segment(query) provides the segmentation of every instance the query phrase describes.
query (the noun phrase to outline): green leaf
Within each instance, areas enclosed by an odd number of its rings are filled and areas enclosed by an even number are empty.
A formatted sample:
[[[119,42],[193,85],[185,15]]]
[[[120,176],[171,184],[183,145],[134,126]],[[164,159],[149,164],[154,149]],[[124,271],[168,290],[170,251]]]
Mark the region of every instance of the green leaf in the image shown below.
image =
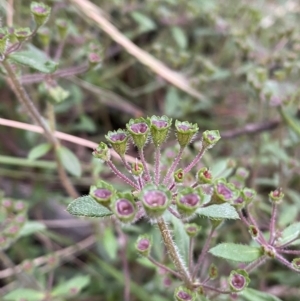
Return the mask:
[[[181,28],[177,26],[173,26],[171,29],[172,35],[178,46],[182,49],[186,49],[188,44],[188,42],[186,34]]]
[[[278,246],[279,246],[283,245],[299,237],[300,237],[300,222],[299,222],[292,224],[283,230],[283,231],[280,238],[279,237]]]
[[[72,290],[76,290],[76,293],[78,293],[85,287],[90,283],[90,277],[88,276],[79,275],[81,276],[76,276],[71,279],[67,281],[64,281],[53,289],[51,296],[55,297],[59,296],[70,295],[70,292],[72,292]]]
[[[81,166],[79,161],[75,154],[70,150],[67,148],[63,146],[61,146],[58,150],[58,155],[61,161],[61,162],[67,171],[72,175],[77,176],[75,177],[80,177],[81,173]]]
[[[45,225],[39,222],[35,221],[27,221],[21,229],[19,233],[18,232],[18,237],[21,237],[28,236],[35,233],[39,231],[42,231],[46,229]]]
[[[52,73],[56,71],[57,67],[58,64],[56,62],[49,60],[45,53],[41,51],[33,46],[29,46],[27,50],[18,52],[14,52],[8,55],[8,58],[14,62],[17,63],[27,66],[41,72],[46,73]]]
[[[141,30],[144,32],[152,30],[156,28],[156,25],[154,21],[147,16],[139,12],[135,11],[131,13],[131,17],[133,18],[135,22],[139,24]]]
[[[247,289],[244,289],[242,294],[241,295],[245,300],[250,301],[283,301],[276,296],[263,292],[250,288],[245,288]]]
[[[117,256],[118,247],[118,243],[116,237],[113,232],[112,228],[107,227],[104,232],[102,244],[108,255],[111,260],[115,260]]]
[[[19,301],[23,300],[30,301],[40,301],[44,299],[45,298],[45,294],[41,292],[30,289],[22,288],[18,288],[16,289],[4,296],[4,300],[7,301]]]
[[[35,160],[45,155],[51,149],[51,145],[48,143],[44,143],[39,145],[38,145],[31,149],[28,155],[28,159],[31,160]]]
[[[239,216],[235,208],[229,204],[227,203],[223,203],[225,204],[217,205],[211,205],[207,207],[197,209],[196,213],[200,215],[205,216],[212,219],[239,219]]]
[[[87,195],[88,196],[83,196],[78,198],[70,203],[67,208],[67,211],[71,214],[76,216],[97,217],[104,217],[109,216],[113,214],[110,210],[96,202],[92,197]]]
[[[255,260],[262,256],[261,248],[231,243],[222,243],[218,245],[209,250],[210,253],[217,257],[219,257],[230,260],[240,262],[250,262]]]
[[[173,230],[172,232],[174,236],[174,240],[179,250],[180,255],[181,255],[186,263],[188,262],[188,252],[189,242],[189,238],[186,232],[183,224],[181,220],[172,215],[171,216],[171,222],[173,226]]]

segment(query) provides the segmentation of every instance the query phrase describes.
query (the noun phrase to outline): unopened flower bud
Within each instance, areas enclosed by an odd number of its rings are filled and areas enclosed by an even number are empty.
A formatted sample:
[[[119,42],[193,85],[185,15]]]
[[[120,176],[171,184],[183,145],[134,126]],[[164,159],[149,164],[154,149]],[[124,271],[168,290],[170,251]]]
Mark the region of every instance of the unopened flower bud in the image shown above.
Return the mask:
[[[267,245],[269,246],[262,246],[262,252],[265,256],[266,255],[271,258],[275,258],[276,256],[276,250],[273,246]]]
[[[157,187],[151,184],[147,184],[143,189],[142,195],[141,198],[143,206],[145,210],[149,217],[154,218],[156,218],[162,215],[168,207],[171,201],[171,195],[169,191],[163,186],[156,188]]]
[[[212,179],[212,175],[209,170],[205,167],[201,168],[197,173],[197,179],[199,184],[211,184],[213,180]]]
[[[57,27],[60,38],[61,39],[65,39],[65,38],[67,34],[69,25],[67,20],[63,19],[57,19],[55,22],[55,24]]]
[[[245,270],[237,269],[239,270],[235,270],[231,271],[229,278],[229,283],[230,287],[233,292],[239,292],[246,288],[248,285],[250,281],[250,279],[247,272]]]
[[[31,32],[30,28],[17,28],[19,29],[15,29],[14,32],[15,37],[19,40],[18,41],[22,42],[23,41],[30,36],[32,32]]]
[[[209,268],[209,278],[212,280],[216,279],[218,276],[218,270],[216,266],[214,266],[216,265],[212,263]]]
[[[292,262],[293,267],[298,270],[300,271],[300,258],[294,258]]]
[[[182,169],[181,168],[179,169],[178,170],[174,172],[174,181],[177,183],[182,183],[184,178],[184,174]]]
[[[196,294],[188,289],[184,287],[181,286],[175,289],[175,291],[174,296],[176,301],[194,301],[196,297]]]
[[[132,163],[132,166],[131,171],[134,176],[138,177],[143,174],[144,170],[144,167],[142,163],[140,162],[135,162],[137,163]]]
[[[6,228],[4,232],[6,234],[4,235],[11,238],[15,238],[19,232],[21,228],[19,225],[11,224],[13,225],[11,225],[7,228]]]
[[[93,68],[97,66],[101,63],[102,59],[100,55],[99,54],[95,52],[92,52],[88,54],[88,60],[90,68]]]
[[[199,226],[196,224],[194,223],[190,223],[192,224],[185,224],[185,230],[189,237],[196,237],[199,233],[201,230],[201,226]]]
[[[274,190],[269,193],[269,198],[271,202],[273,202],[277,203],[281,202],[284,196],[284,195],[281,188]]]
[[[218,130],[207,130],[202,134],[203,146],[204,147],[207,149],[211,148],[219,141],[221,137]]]
[[[100,143],[96,149],[94,149],[93,153],[92,153],[94,157],[103,160],[105,162],[110,160],[110,151],[106,143],[100,142]]]
[[[112,185],[109,184],[103,181],[99,181],[96,186],[91,186],[89,194],[99,203],[107,207],[111,202],[111,201],[115,194],[115,190]]]
[[[240,167],[236,170],[235,175],[235,176],[241,180],[243,180],[247,179],[249,175],[249,171],[246,169],[242,167]]]
[[[26,204],[22,201],[17,201],[14,205],[14,211],[18,213],[25,212],[27,208]]]
[[[33,18],[37,25],[37,27],[39,27],[46,23],[49,17],[51,12],[51,8],[48,6],[42,3],[34,2],[32,2],[30,7]]]
[[[148,257],[150,254],[152,242],[149,236],[147,235],[142,235],[140,236],[139,236],[136,242],[135,247],[138,252],[143,256]]]
[[[8,211],[12,211],[13,209],[13,202],[11,200],[7,199],[3,199],[2,202],[2,204],[3,208],[4,208]]]
[[[258,238],[259,234],[259,230],[256,226],[252,225],[250,225],[249,228],[249,232],[252,238],[254,239]]]
[[[139,118],[137,119],[131,119],[126,125],[127,129],[131,136],[135,145],[136,145],[138,149],[142,149],[147,141],[150,130],[148,122],[143,118]]]
[[[113,149],[122,157],[125,155],[128,145],[128,141],[129,137],[127,132],[121,129],[120,129],[116,131],[109,131],[107,135],[105,135],[105,137],[110,144],[111,144]]]
[[[124,223],[129,223],[133,221],[135,217],[137,210],[136,205],[134,202],[132,195],[129,193],[123,193],[118,195],[120,196],[112,203],[111,208],[114,213],[119,220]]]
[[[181,147],[182,148],[186,147],[192,140],[198,131],[198,126],[197,124],[193,124],[186,121],[182,122],[177,120],[176,119],[175,124],[177,139],[178,142]]]
[[[200,205],[202,199],[202,195],[201,192],[191,188],[187,188],[182,191],[178,195],[176,199],[176,204],[178,212],[183,216],[187,217],[188,216],[192,215]]]
[[[43,46],[43,47],[47,47],[50,43],[51,36],[51,32],[50,32],[49,28],[45,27],[41,28],[40,28],[37,33],[39,39]]]
[[[169,130],[172,124],[172,119],[165,116],[157,117],[159,116],[152,116],[152,117],[148,119],[150,126],[150,130],[152,138],[152,140],[155,146],[158,147],[166,140]]]

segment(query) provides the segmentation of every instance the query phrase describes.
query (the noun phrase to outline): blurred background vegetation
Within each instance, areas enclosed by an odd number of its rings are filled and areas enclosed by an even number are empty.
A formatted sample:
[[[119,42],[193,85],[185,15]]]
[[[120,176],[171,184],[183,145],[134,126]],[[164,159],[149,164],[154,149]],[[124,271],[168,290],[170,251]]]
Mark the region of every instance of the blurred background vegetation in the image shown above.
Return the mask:
[[[238,165],[250,170],[247,186],[258,190],[258,200],[254,206],[262,228],[267,230],[270,210],[266,197],[270,190],[281,186],[286,196],[280,210],[279,225],[282,229],[299,218],[300,204],[300,111],[299,92],[300,45],[299,2],[274,0],[237,1],[197,0],[184,1],[178,0],[113,0],[93,1],[93,10],[87,9],[86,0],[44,1],[53,8],[48,23],[20,50],[28,50],[35,59],[42,53],[59,65],[54,73],[41,73],[31,66],[15,64],[15,71],[40,113],[46,120],[54,116],[56,130],[99,143],[109,130],[123,128],[130,118],[164,114],[172,118],[198,123],[201,132],[207,129],[219,129],[223,140],[204,158],[202,163],[210,167],[216,174],[229,174]],[[134,242],[139,233],[150,231],[157,235],[146,221],[123,229],[126,235],[108,219],[104,221],[75,219],[64,210],[72,198],[61,184],[53,151],[41,134],[4,125],[4,119],[28,123],[34,123],[11,89],[3,68],[0,79],[0,185],[6,201],[10,201],[16,206],[22,200],[26,208],[19,211],[29,218],[1,253],[0,264],[0,295],[4,296],[21,286],[43,292],[52,292],[52,300],[122,300],[124,281],[121,258],[125,248],[129,264],[132,300],[171,300],[174,287],[178,284],[174,279],[170,281],[150,264],[136,257]],[[90,147],[61,140],[65,152],[60,158],[79,195],[87,194],[90,186],[100,177],[122,187],[121,183],[104,166],[92,159]],[[251,275],[251,287],[268,292],[288,301],[299,300],[299,276],[270,261],[258,272]],[[2,26],[33,27],[29,1],[7,0],[0,3]],[[220,230],[219,241],[250,242],[249,234],[238,222],[227,222]],[[0,214],[2,234],[16,224],[18,214],[9,217],[3,206]],[[154,247],[156,257],[162,260],[163,252],[160,238],[156,236]],[[216,261],[222,273],[227,276],[234,264]],[[204,230],[196,243],[200,251],[208,223],[203,219],[198,219]],[[41,296],[32,294],[3,300],[40,300]],[[92,68],[87,67],[92,54],[101,57],[101,62]],[[62,18],[66,23],[67,35],[63,38],[58,28]],[[167,146],[172,147],[175,138],[171,135]],[[241,300],[263,300],[242,296]],[[128,155],[136,154],[132,147]],[[151,148],[147,156],[152,159]],[[192,154],[195,146],[189,147]],[[226,296],[219,300],[229,300]]]

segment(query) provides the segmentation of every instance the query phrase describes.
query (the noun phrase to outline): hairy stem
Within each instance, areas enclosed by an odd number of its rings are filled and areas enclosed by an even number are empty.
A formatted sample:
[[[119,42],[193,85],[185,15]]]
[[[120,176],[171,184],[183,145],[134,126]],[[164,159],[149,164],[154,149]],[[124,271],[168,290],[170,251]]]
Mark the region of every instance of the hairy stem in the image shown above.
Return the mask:
[[[184,149],[185,148],[181,148],[177,156],[173,162],[171,166],[167,172],[167,173],[163,181],[164,182],[162,183],[166,185],[169,181],[169,179],[171,175],[175,170],[182,156]]]
[[[160,176],[160,147],[156,147],[155,154],[155,183],[158,187],[159,184]]]
[[[106,162],[111,169],[118,177],[131,186],[137,190],[140,190],[139,186],[138,186],[132,181],[127,177],[120,172],[112,162],[112,161],[108,160],[110,161],[106,161]]]
[[[264,263],[268,258],[265,254],[264,256],[260,257],[254,261],[250,263],[245,267],[244,266],[244,270],[248,272],[249,273]]]
[[[157,219],[157,224],[162,236],[164,244],[168,252],[169,256],[176,268],[181,277],[182,280],[188,288],[192,288],[193,284],[192,282],[192,278],[184,264],[178,252],[177,247],[174,242],[170,231],[167,225],[162,217],[161,217]]]
[[[157,261],[153,258],[150,256],[148,256],[147,259],[155,265],[160,268],[168,272],[178,278],[181,279],[181,275],[173,270]]]
[[[189,165],[183,170],[184,174],[187,173],[197,164],[204,154],[206,150],[206,148],[202,146],[202,148],[201,149],[197,155]]]
[[[273,244],[276,238],[276,225],[275,227],[277,212],[277,203],[273,202],[272,205],[272,211],[269,230],[270,232],[269,244]]]
[[[193,279],[196,276],[200,268],[200,267],[204,260],[210,245],[215,229],[216,228],[212,228],[208,236],[202,249],[201,253],[199,257],[196,265],[193,272]]]
[[[147,176],[149,182],[151,180],[151,176],[149,171],[147,163],[145,159],[144,154],[143,148],[142,148],[140,149],[139,150],[139,155],[141,159],[142,164],[143,164],[145,172]]]

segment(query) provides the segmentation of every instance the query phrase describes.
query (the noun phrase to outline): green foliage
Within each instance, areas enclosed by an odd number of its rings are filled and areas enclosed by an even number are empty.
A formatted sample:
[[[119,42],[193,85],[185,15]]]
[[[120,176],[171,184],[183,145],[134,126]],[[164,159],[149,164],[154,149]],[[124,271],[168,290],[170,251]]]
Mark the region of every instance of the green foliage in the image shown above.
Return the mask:
[[[214,247],[209,250],[210,253],[217,257],[221,257],[221,258],[238,262],[250,262],[255,260],[262,256],[262,253],[261,248],[231,243],[221,243]]]
[[[239,219],[239,215],[234,207],[227,203],[219,205],[212,205],[202,208],[197,209],[197,214],[201,215],[199,216],[204,216],[209,218],[212,219],[218,220],[219,219]]]
[[[38,159],[48,153],[51,148],[51,144],[47,143],[43,143],[43,144],[38,145],[31,149],[28,155],[28,159],[30,160],[34,160]]]
[[[106,217],[112,215],[112,212],[105,207],[96,202],[92,197],[88,196],[83,196],[79,198],[78,198],[73,201],[68,205],[67,210],[70,214],[77,216],[94,217]]]
[[[62,146],[58,148],[57,152],[62,164],[69,173],[77,177],[80,177],[82,171],[80,162],[74,153],[69,149],[63,146]]]

